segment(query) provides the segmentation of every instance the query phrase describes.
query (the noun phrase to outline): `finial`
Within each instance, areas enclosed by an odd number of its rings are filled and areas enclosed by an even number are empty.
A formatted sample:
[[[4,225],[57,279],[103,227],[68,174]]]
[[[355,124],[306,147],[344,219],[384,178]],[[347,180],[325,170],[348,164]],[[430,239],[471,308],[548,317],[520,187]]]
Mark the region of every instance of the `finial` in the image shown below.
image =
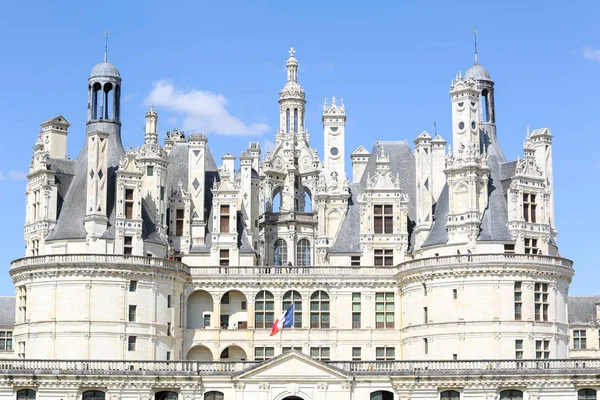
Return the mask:
[[[530,135],[530,130],[529,126],[527,126],[526,130],[526,134],[528,138]]]
[[[477,45],[476,37],[477,33],[475,25],[473,28],[474,42],[474,50],[475,64],[478,64],[478,60]]]
[[[109,32],[107,31],[105,31],[105,47],[104,58],[104,62],[107,62],[108,42],[108,38]]]
[[[433,123],[434,127],[434,135],[438,136],[437,135],[437,124],[435,120],[434,121]]]
[[[296,52],[293,47],[291,47],[288,53],[289,53],[291,58],[293,58],[295,53],[296,53]]]
[[[325,98],[324,103],[324,108],[327,108],[327,98]]]
[[[336,99],[334,95],[332,98],[332,106],[336,106]]]

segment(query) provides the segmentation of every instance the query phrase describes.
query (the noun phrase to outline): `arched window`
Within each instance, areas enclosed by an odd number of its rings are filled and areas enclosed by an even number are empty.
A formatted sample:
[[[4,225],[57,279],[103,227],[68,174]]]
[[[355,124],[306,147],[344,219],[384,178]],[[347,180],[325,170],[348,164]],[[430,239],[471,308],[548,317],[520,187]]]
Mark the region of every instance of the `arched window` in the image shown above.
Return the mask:
[[[501,392],[500,393],[500,399],[503,400],[523,400],[523,392],[518,390],[505,390]]]
[[[294,327],[298,328],[302,328],[302,299],[300,294],[296,291],[291,290],[285,293],[283,297],[282,310],[287,310],[293,302],[294,306]]]
[[[272,293],[268,291],[264,290],[257,294],[255,301],[255,328],[260,329],[271,328],[274,322],[274,297]]]
[[[288,109],[286,109],[286,133],[289,133],[290,131],[290,110]]]
[[[83,392],[82,397],[83,400],[105,400],[105,393],[101,391],[93,390],[89,390],[91,391],[87,391]]]
[[[297,259],[295,264],[298,266],[311,266],[311,248],[310,243],[308,239],[302,239],[297,243],[296,254]]]
[[[160,391],[162,392],[157,392],[155,395],[155,400],[177,400],[179,395],[175,392],[169,391]]]
[[[318,291],[311,294],[310,309],[310,328],[330,329],[330,310],[329,297],[326,292],[322,291]]]
[[[298,110],[296,107],[294,110],[294,132],[297,133],[298,133]]]
[[[286,241],[282,239],[278,239],[275,243],[274,248],[274,265],[279,266],[286,265],[288,261],[287,250],[287,245]]]
[[[440,399],[443,400],[456,400],[460,399],[460,393],[456,391],[449,390],[447,391],[443,391],[440,395]]]
[[[392,392],[388,391],[375,391],[370,394],[370,400],[393,400],[394,396]]]
[[[17,391],[17,400],[35,400],[36,396],[36,391],[31,389],[22,389]]]
[[[102,87],[100,83],[98,82],[97,82],[93,84],[92,91],[92,120],[101,119],[101,113],[97,112],[102,102],[102,90],[101,92]]]
[[[596,400],[597,398],[596,390],[592,389],[581,389],[578,391],[578,395],[577,399],[580,400]]]
[[[224,394],[221,392],[215,391],[211,391],[204,394],[204,400],[224,400]]]

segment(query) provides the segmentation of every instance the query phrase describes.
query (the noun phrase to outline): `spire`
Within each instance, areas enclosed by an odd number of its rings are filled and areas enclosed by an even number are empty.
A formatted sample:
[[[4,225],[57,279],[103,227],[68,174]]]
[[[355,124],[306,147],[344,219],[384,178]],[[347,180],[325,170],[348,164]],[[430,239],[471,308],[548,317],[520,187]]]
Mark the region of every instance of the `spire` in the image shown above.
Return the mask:
[[[474,50],[475,64],[478,64],[478,59],[477,44],[476,37],[477,33],[475,25],[473,28],[474,42]]]
[[[108,38],[109,32],[107,31],[105,31],[105,45],[104,60],[105,64],[107,62],[108,46]]]

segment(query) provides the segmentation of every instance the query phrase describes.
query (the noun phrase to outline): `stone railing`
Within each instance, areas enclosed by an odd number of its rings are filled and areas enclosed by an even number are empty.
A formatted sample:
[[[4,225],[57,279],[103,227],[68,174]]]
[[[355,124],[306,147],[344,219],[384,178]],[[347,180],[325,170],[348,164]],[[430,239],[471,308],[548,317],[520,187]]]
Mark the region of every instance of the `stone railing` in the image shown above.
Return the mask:
[[[254,276],[258,275],[263,276],[312,276],[316,275],[323,276],[334,276],[338,277],[345,276],[365,276],[394,277],[399,271],[399,267],[375,267],[371,266],[367,267],[339,266],[316,266],[298,267],[278,266],[256,267],[250,266],[246,267],[242,266],[238,267],[220,267],[206,266],[204,267],[190,267],[190,272],[193,277],[204,276],[213,276],[218,275],[223,278],[228,275],[235,276]]]
[[[55,254],[53,255],[48,255],[28,257],[17,259],[11,263],[11,269],[16,269],[21,267],[63,265],[141,265],[145,266],[165,268],[189,273],[188,267],[184,264],[180,262],[161,258],[140,256],[112,254]]]
[[[412,261],[408,261],[399,265],[399,268],[403,271],[417,268],[445,266],[460,264],[503,265],[511,264],[516,265],[546,265],[566,268],[572,270],[574,265],[571,260],[559,257],[539,255],[519,254],[473,254],[471,255],[464,254],[460,255],[445,256],[417,259]]]
[[[429,268],[453,266],[466,266],[470,264],[485,265],[541,265],[561,267],[572,271],[573,261],[563,258],[539,255],[513,254],[475,254],[471,255],[460,255],[426,258],[409,261],[392,267],[368,266],[312,266],[308,267],[268,266],[257,267],[253,266],[220,267],[216,266],[190,267],[191,276],[220,276],[231,275],[252,276],[259,275],[263,276],[294,275],[347,276],[367,276],[392,277],[401,272],[419,268]]]
[[[287,221],[294,221],[310,223],[316,223],[318,218],[317,214],[301,212],[294,211],[294,212],[285,213],[273,212],[268,212],[260,216],[259,222],[266,222],[273,223]]]
[[[556,359],[554,360],[480,360],[444,361],[326,361],[327,364],[355,375],[370,374],[403,375],[408,374],[412,375],[461,374],[470,375],[492,373],[530,374],[579,373],[600,374],[600,359]],[[163,375],[228,375],[246,370],[261,363],[252,361],[213,362],[191,361],[126,361],[62,360],[0,360],[0,374],[46,374],[113,375],[117,374],[132,375],[148,375],[152,374]]]

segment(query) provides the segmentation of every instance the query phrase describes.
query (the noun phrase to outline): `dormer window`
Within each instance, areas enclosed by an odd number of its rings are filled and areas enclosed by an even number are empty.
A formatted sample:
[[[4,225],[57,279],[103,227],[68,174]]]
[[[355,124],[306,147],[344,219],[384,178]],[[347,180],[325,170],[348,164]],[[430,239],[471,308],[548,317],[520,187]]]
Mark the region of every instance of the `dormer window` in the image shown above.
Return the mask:
[[[393,205],[374,205],[374,234],[393,234]]]
[[[536,194],[524,193],[523,196],[523,214],[525,222],[536,223],[536,210],[537,206],[536,199]]]
[[[147,176],[151,177],[152,175],[153,177],[153,166],[147,166]]]
[[[221,205],[220,208],[220,233],[230,233],[230,206],[228,205]]]

